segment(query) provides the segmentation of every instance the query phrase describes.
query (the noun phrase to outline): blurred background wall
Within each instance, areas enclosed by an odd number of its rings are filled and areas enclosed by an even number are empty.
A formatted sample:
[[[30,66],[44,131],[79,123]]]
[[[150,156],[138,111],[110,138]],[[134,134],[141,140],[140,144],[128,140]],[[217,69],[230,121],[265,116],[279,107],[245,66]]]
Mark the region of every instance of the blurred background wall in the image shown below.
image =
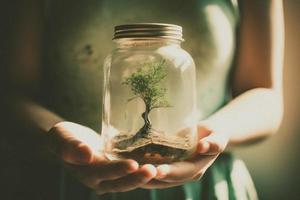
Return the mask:
[[[285,16],[286,35],[284,71],[284,88],[285,114],[283,122],[279,131],[274,137],[253,147],[238,149],[238,155],[244,159],[254,179],[258,191],[262,200],[292,200],[300,199],[300,128],[300,68],[299,64],[300,50],[300,41],[299,37],[300,31],[300,0],[283,0],[284,4]]]

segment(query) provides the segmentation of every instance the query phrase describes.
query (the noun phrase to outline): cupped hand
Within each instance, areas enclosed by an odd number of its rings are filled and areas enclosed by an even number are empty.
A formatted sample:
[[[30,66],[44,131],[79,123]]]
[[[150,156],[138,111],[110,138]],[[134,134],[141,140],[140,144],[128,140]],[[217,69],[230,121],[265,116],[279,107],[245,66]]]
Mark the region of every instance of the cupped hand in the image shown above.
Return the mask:
[[[137,162],[133,160],[128,160],[112,161],[108,160],[102,152],[104,146],[102,138],[94,131],[84,126],[70,122],[61,122],[57,124],[49,131],[50,140],[49,148],[62,160],[64,165],[68,171],[79,179],[82,183],[96,191],[98,195],[111,192],[123,192],[135,189],[136,188],[141,187],[147,183],[157,175],[157,169],[152,165],[147,164],[140,167]]]
[[[228,138],[226,134],[216,130],[211,129],[208,125],[202,123],[198,125],[198,136],[199,140],[197,146],[195,154],[189,159],[182,161],[176,162],[169,164],[164,164],[157,166],[158,175],[152,180],[146,184],[142,186],[142,188],[149,189],[153,189],[157,188],[159,189],[177,186],[189,182],[198,180],[202,177],[205,172],[213,163],[221,152],[223,152],[226,147],[228,142]]]

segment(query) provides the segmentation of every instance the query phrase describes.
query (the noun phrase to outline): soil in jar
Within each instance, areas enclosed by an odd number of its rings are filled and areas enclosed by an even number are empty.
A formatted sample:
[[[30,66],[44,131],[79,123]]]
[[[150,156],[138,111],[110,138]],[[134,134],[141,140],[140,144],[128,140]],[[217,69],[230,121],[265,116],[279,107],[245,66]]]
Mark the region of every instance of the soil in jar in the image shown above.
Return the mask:
[[[145,164],[147,163],[156,165],[161,164],[175,162],[187,158],[191,151],[192,147],[190,139],[187,137],[175,135],[173,136],[167,135],[162,132],[160,132],[150,129],[148,133],[143,136],[135,137],[139,134],[129,136],[125,134],[121,134],[117,136],[113,139],[113,145],[114,147],[112,151],[117,157],[124,158],[129,158],[133,159],[137,161],[141,164]]]

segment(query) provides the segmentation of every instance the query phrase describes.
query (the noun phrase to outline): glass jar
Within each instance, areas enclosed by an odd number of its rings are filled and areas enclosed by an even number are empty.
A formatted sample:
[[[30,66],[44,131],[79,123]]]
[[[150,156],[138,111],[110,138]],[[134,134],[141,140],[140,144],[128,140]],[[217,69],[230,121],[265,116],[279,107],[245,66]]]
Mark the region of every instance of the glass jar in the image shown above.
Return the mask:
[[[188,158],[194,152],[197,140],[196,115],[196,107],[195,68],[194,61],[188,53],[181,48],[182,36],[182,27],[170,24],[146,23],[141,24],[131,24],[116,26],[113,40],[116,44],[116,48],[112,52],[106,59],[104,65],[104,76],[102,136],[105,142],[105,151],[108,158],[113,159],[119,159],[130,158],[136,160],[141,164],[147,163],[156,164],[168,163]]]

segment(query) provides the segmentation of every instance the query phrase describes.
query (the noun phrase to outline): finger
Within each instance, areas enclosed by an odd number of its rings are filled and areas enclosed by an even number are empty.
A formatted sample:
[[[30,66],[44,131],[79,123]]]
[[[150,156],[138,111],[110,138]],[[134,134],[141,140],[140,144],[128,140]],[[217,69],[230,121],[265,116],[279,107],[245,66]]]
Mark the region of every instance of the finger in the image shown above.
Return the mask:
[[[177,186],[185,184],[187,182],[166,182],[154,179],[150,181],[146,184],[141,187],[141,188],[146,189],[163,189]],[[193,177],[192,181],[196,181],[201,179],[203,175],[204,174],[198,174]]]
[[[120,178],[125,176],[138,170],[139,168],[139,166],[137,162],[129,159],[129,160],[114,161],[110,161],[105,164],[97,165],[95,166],[93,170],[93,175],[100,178],[99,179],[100,181],[107,180],[112,180]]]
[[[120,178],[125,176],[138,170],[138,166],[139,167],[137,162],[133,160],[123,160],[119,161],[104,161],[106,162],[101,161],[88,165],[90,166],[71,165],[67,165],[67,166],[72,173],[73,174],[89,186],[94,187],[104,180],[112,180]]]
[[[92,150],[85,144],[70,135],[67,135],[67,133],[63,133],[63,135],[58,129],[54,128],[50,130],[49,134],[51,142],[51,146],[49,147],[56,155],[60,157],[66,162],[72,164],[87,164],[91,162],[92,158]]]
[[[208,128],[202,124],[200,124],[197,126],[197,130],[198,138],[201,139],[205,137],[206,137],[212,133],[212,131]],[[189,127],[185,128],[184,128],[177,132],[177,135],[183,137],[185,137],[191,133],[192,129]]]
[[[197,127],[198,138],[201,139],[208,136],[212,133],[212,130],[210,129],[206,126],[202,124],[199,124]]]
[[[170,165],[168,164],[163,164],[158,166],[157,167],[157,174],[156,179],[160,179],[166,177],[170,172]]]
[[[119,179],[108,181],[104,181],[99,184],[97,194],[102,194],[110,192],[123,192],[132,190],[136,188],[140,187],[148,182],[153,178],[156,176],[156,170],[154,166],[152,165],[147,164],[143,166],[138,170],[138,171],[134,173]]]
[[[202,139],[198,142],[197,148],[197,152],[202,154],[209,155],[215,155],[221,153],[226,148],[227,140],[224,136],[216,134],[212,134]]]
[[[142,186],[141,187],[141,188],[146,189],[163,189],[177,186],[185,184],[185,182],[179,182],[173,183],[165,182],[153,179],[154,180],[149,181],[149,182]]]
[[[158,179],[158,180],[171,183],[171,182],[176,183],[185,182],[193,180],[196,176],[202,175],[213,162],[216,159],[217,155],[210,156],[208,155],[198,155],[193,158],[188,160],[177,162],[170,164],[169,165],[169,172],[162,177],[163,178],[157,177],[155,178]],[[161,166],[158,166],[158,172],[160,167]]]
[[[210,143],[204,140],[200,140],[197,145],[197,152],[201,154],[207,153],[209,151],[210,147]]]

